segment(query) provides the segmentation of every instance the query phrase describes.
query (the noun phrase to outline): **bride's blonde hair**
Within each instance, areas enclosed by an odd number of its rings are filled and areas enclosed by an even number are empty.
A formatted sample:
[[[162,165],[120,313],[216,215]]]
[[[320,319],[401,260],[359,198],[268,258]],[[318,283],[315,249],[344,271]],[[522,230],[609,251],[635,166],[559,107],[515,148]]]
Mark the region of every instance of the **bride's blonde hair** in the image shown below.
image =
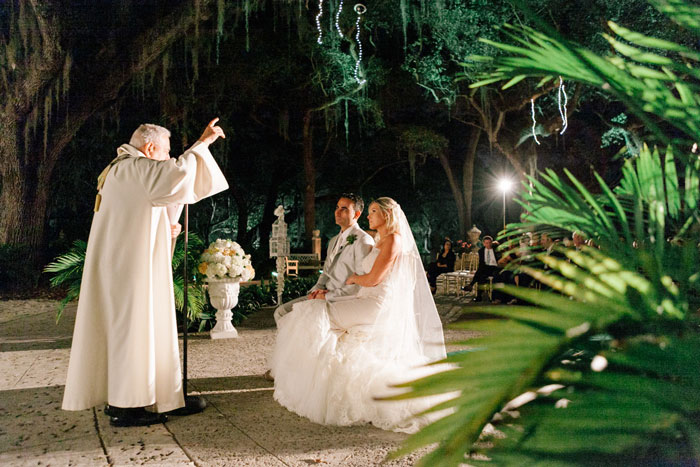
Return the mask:
[[[387,197],[381,197],[374,200],[371,204],[376,204],[382,213],[386,221],[387,233],[399,233],[399,220],[398,211],[400,208],[399,204],[391,198]]]

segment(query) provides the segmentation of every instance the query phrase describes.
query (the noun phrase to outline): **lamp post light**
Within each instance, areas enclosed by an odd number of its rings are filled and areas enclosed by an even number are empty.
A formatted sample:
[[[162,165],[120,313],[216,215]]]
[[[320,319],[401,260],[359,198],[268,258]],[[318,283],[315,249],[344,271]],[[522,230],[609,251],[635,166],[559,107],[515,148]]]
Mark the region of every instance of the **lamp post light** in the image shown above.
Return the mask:
[[[506,195],[511,189],[513,184],[512,180],[507,178],[503,178],[499,180],[498,185],[499,190],[502,191],[503,197],[503,227],[505,231],[506,225]]]

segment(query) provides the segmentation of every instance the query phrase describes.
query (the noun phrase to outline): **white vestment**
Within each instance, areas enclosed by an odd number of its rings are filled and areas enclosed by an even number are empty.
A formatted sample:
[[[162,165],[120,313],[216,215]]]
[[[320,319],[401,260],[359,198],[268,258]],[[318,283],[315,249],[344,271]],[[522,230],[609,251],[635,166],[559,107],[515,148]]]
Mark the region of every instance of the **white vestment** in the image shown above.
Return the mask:
[[[109,171],[101,191],[102,201],[98,212],[94,215],[88,242],[63,404],[64,410],[80,410],[107,403],[118,408],[153,406],[156,411],[165,412],[184,406],[171,267],[171,231],[166,205],[192,203],[227,189],[228,184],[205,143],[198,142],[177,159],[158,161],[147,158],[133,146],[123,145],[118,150],[118,156],[125,155]]]

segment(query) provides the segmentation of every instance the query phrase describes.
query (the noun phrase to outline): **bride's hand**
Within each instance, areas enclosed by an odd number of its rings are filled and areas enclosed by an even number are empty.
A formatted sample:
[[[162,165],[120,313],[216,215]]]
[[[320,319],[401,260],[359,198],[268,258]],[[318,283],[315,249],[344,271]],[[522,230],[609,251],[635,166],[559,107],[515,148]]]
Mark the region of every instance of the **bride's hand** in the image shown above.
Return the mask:
[[[347,279],[346,284],[347,285],[352,285],[357,283],[357,278],[358,278],[357,274],[353,274]]]

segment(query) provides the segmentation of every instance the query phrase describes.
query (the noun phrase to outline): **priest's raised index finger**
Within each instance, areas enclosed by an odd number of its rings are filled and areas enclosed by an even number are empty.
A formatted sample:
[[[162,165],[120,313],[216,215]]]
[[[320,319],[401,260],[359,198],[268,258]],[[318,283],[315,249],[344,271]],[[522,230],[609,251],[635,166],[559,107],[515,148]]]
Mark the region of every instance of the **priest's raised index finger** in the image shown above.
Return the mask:
[[[211,122],[210,122],[208,126],[212,127],[219,121],[219,117],[214,118]]]

